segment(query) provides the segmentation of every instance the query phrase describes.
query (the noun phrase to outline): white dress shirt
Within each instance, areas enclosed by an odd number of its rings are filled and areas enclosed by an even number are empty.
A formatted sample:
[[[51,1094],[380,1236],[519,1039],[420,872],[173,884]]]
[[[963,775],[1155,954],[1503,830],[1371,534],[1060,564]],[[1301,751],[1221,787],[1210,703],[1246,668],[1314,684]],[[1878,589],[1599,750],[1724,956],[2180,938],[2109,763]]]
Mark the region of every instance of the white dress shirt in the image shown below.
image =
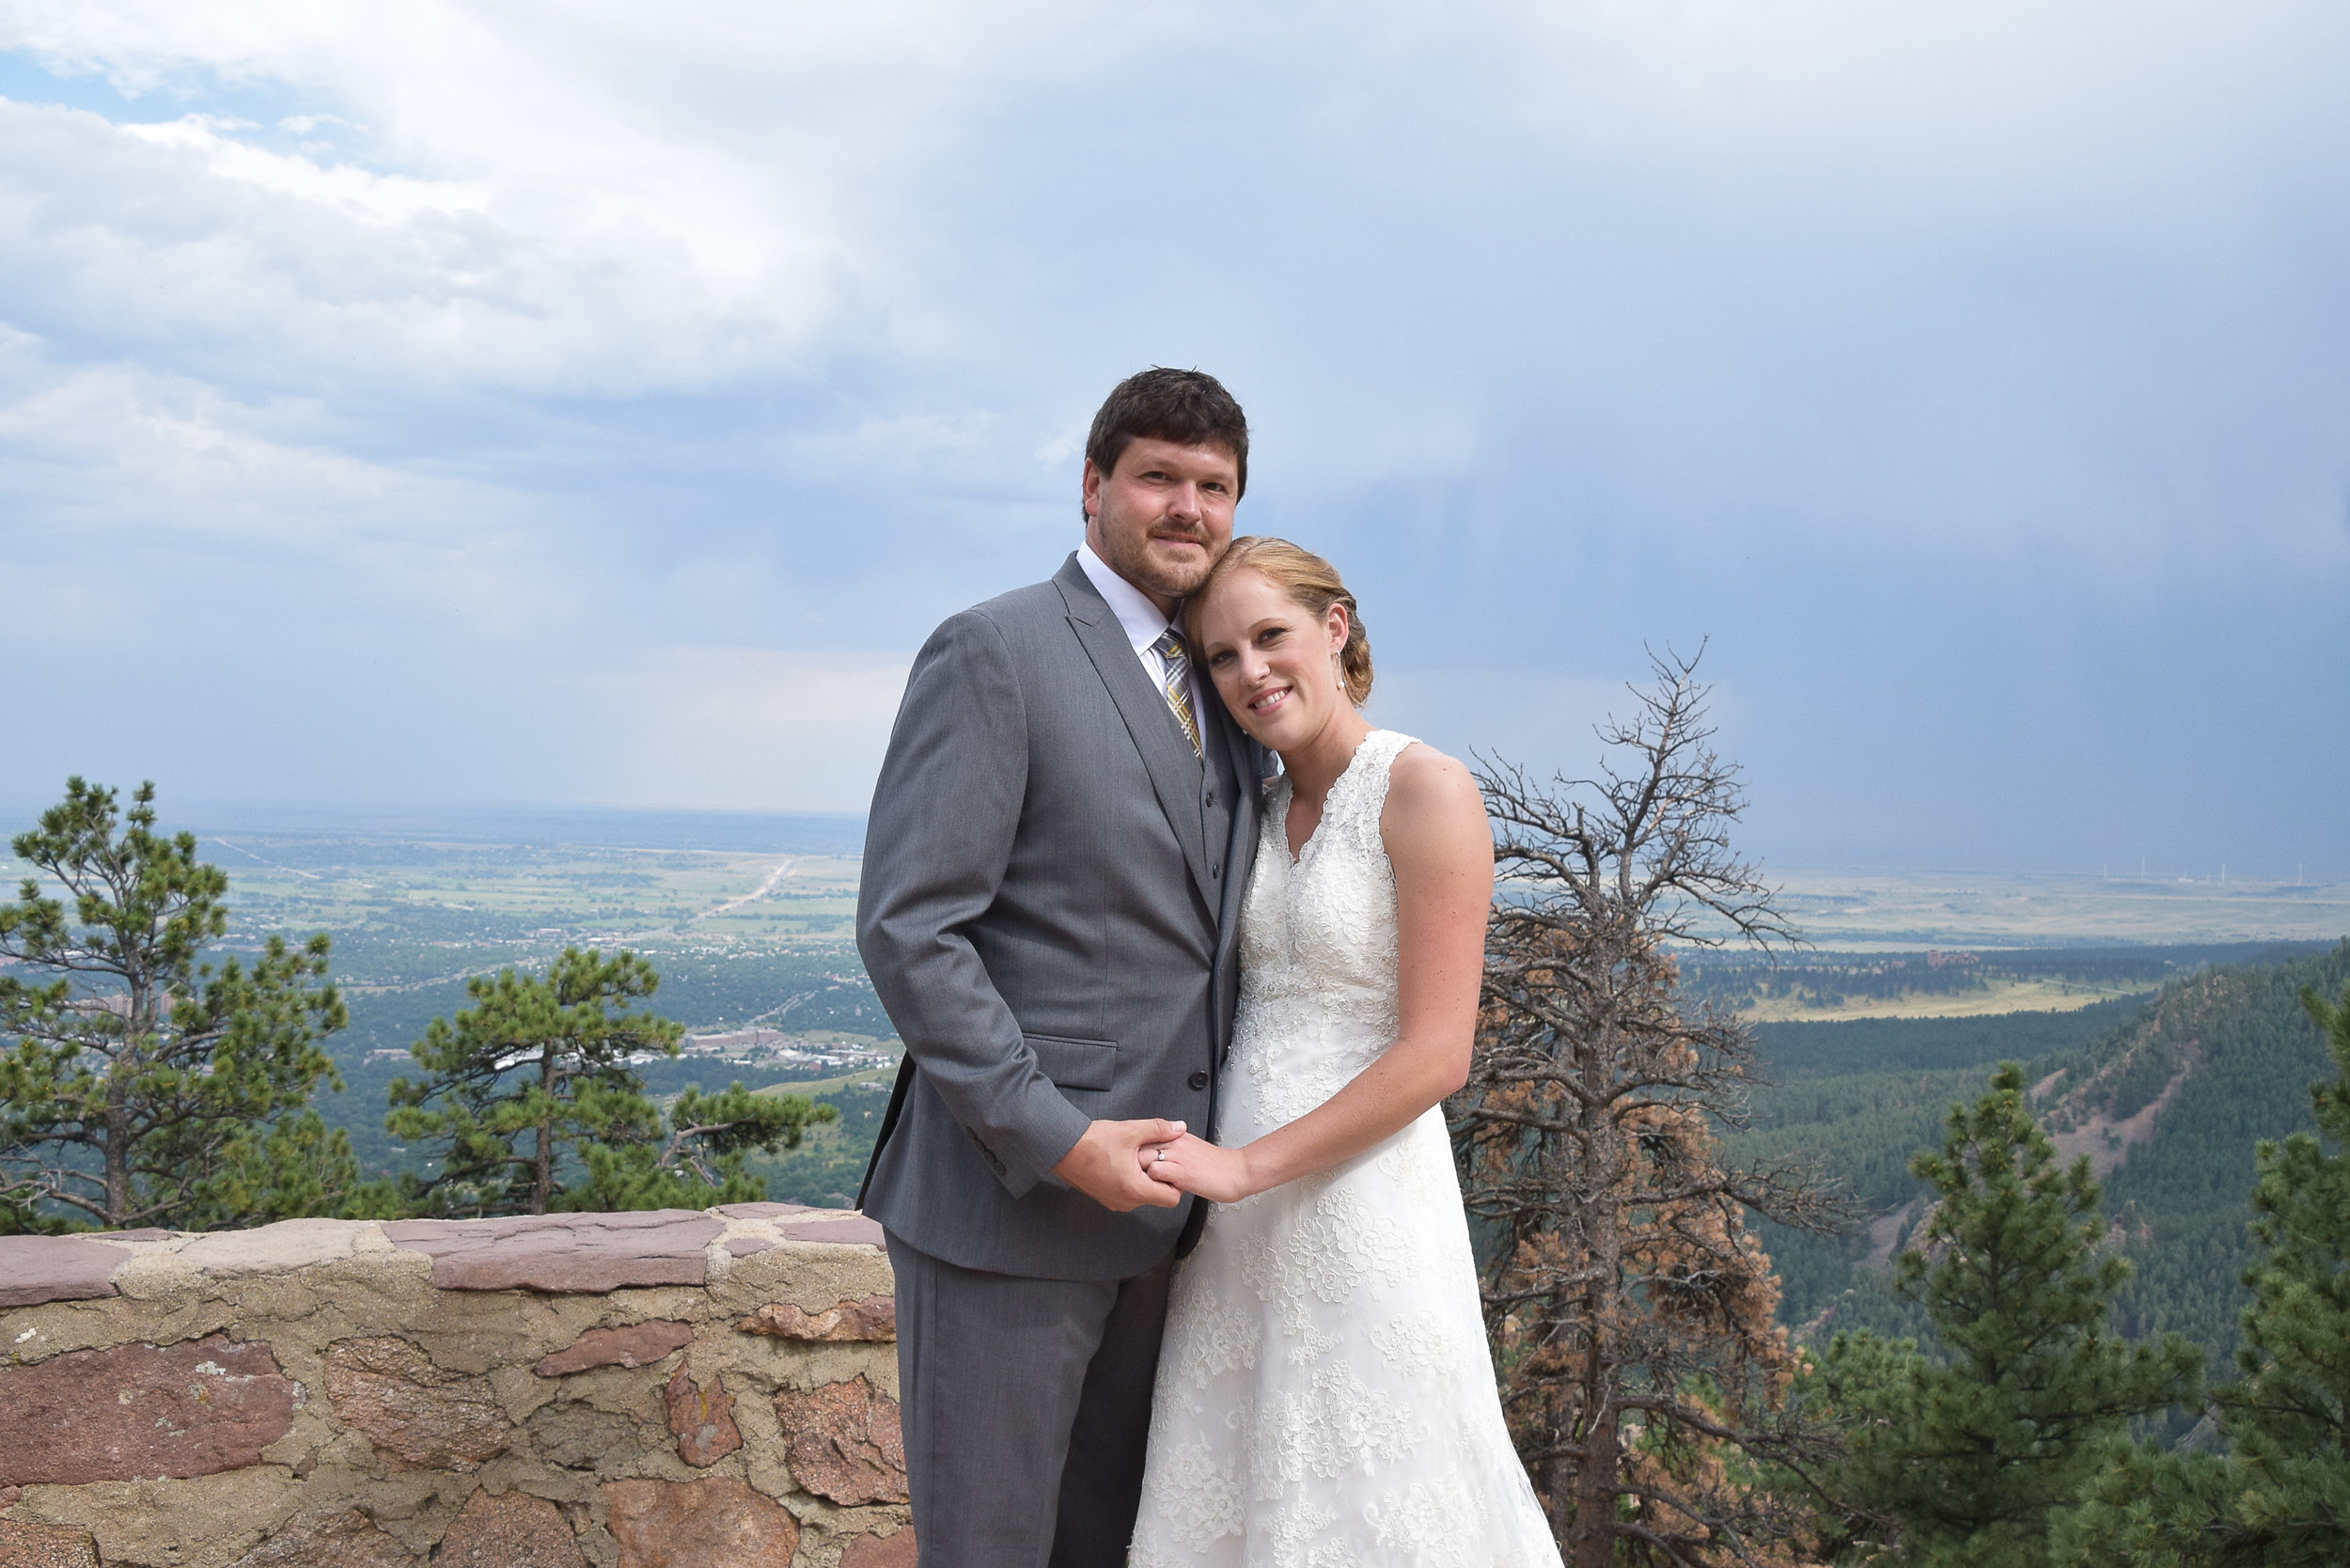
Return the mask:
[[[1106,602],[1122,627],[1154,689],[1165,692],[1167,662],[1152,645],[1171,624],[1182,636],[1180,622],[1161,613],[1150,597],[1120,575],[1082,541],[1076,552],[1081,569]],[[1188,682],[1194,717],[1203,735],[1208,719],[1203,698],[1214,698],[1214,690],[1203,682],[1196,650],[1191,652]]]

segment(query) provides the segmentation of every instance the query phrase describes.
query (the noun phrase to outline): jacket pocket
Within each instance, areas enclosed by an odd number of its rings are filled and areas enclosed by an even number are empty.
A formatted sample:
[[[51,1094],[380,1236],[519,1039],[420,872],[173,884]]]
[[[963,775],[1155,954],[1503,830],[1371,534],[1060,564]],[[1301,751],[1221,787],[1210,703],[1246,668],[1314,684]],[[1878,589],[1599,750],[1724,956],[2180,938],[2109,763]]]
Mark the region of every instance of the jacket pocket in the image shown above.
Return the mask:
[[[1105,1090],[1113,1087],[1119,1048],[1116,1042],[1080,1039],[1025,1033],[1023,1039],[1034,1052],[1042,1072],[1058,1088],[1086,1090]]]

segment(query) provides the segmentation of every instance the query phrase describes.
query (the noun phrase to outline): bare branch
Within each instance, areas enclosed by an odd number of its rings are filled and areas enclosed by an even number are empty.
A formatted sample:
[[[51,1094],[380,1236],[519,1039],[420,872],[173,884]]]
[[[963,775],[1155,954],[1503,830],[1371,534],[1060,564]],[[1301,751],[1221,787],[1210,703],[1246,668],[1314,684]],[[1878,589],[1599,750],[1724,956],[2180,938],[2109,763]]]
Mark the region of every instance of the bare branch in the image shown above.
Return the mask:
[[[1750,1214],[1814,1230],[1841,1230],[1849,1210],[1811,1167],[1792,1161],[1744,1170],[1724,1164],[1714,1129],[1741,1124],[1761,1068],[1749,1033],[1731,1016],[1680,1007],[1674,945],[1746,944],[1771,952],[1799,940],[1756,865],[1733,853],[1729,835],[1746,803],[1736,769],[1716,752],[1697,661],[1657,654],[1630,717],[1600,727],[1604,756],[1591,777],[1537,782],[1506,760],[1479,757],[1477,772],[1496,833],[1497,897],[1489,934],[1478,1049],[1469,1082],[1449,1107],[1467,1202],[1489,1236],[1483,1295],[1520,1455],[1577,1568],[1617,1561],[1621,1548],[1687,1565],[1758,1562],[1757,1544],[1788,1539],[1799,1523],[1791,1508],[1720,1454],[1800,1455],[1825,1437],[1792,1430],[1782,1405],[1794,1361],[1774,1316],[1778,1285],[1746,1220]]]

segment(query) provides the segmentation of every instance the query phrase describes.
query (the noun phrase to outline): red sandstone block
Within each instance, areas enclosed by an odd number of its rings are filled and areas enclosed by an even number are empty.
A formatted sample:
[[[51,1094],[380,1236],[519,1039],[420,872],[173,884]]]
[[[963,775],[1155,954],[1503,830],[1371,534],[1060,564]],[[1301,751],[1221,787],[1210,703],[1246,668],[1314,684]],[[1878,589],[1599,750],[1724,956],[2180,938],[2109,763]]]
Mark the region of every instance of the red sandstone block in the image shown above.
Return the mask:
[[[778,1231],[789,1239],[848,1245],[862,1245],[880,1249],[885,1246],[884,1231],[878,1223],[854,1211],[819,1211],[805,1218],[776,1225]]]
[[[585,1558],[556,1507],[545,1499],[513,1490],[497,1497],[478,1490],[451,1524],[432,1556],[435,1568],[588,1568]]]
[[[135,1344],[64,1355],[35,1366],[0,1368],[0,1484],[77,1484],[96,1481],[198,1476],[254,1465],[263,1449],[291,1429],[295,1391],[266,1343],[237,1343],[214,1335],[167,1347]]]
[[[844,1300],[813,1315],[791,1303],[770,1303],[736,1324],[736,1331],[793,1340],[834,1341],[888,1342],[896,1341],[894,1296],[881,1293],[859,1299]]]
[[[133,1254],[123,1248],[72,1236],[0,1236],[0,1308],[32,1306],[53,1301],[101,1298],[117,1294],[110,1277]]]
[[[651,1365],[692,1341],[693,1330],[689,1324],[668,1320],[650,1320],[629,1326],[588,1330],[566,1349],[542,1358],[533,1369],[538,1377],[556,1377],[611,1364],[630,1368]]]
[[[775,1405],[787,1436],[787,1457],[793,1481],[803,1489],[845,1505],[907,1501],[908,1495],[899,1403],[877,1390],[861,1375],[805,1393],[788,1389],[776,1394]]]
[[[916,1568],[917,1560],[916,1539],[910,1525],[886,1536],[860,1535],[849,1543],[841,1556],[838,1568]]]
[[[666,1387],[666,1406],[670,1432],[677,1436],[680,1457],[691,1466],[706,1467],[744,1445],[739,1430],[731,1416],[731,1399],[717,1381],[697,1386],[690,1378],[690,1357],[681,1361]]]
[[[0,1521],[0,1568],[99,1568],[99,1560],[91,1537],[83,1530],[22,1522]]]
[[[600,1489],[607,1504],[607,1528],[619,1549],[619,1568],[790,1568],[801,1534],[797,1521],[783,1508],[740,1481],[714,1478],[692,1482],[637,1480],[608,1482]]]
[[[432,1283],[442,1289],[484,1290],[525,1288],[556,1293],[600,1294],[625,1287],[706,1284],[706,1246],[723,1231],[724,1222],[695,1211],[660,1210],[627,1214],[528,1215],[474,1221],[396,1221],[384,1224],[384,1233],[398,1247],[433,1257]]]
[[[464,1474],[509,1447],[510,1429],[487,1380],[440,1369],[414,1345],[393,1335],[336,1341],[324,1353],[322,1385],[337,1419],[360,1432],[402,1468],[452,1469]]]
[[[718,1206],[716,1213],[732,1218],[776,1218],[788,1215],[811,1212],[811,1206],[794,1202],[772,1201],[756,1201]]]

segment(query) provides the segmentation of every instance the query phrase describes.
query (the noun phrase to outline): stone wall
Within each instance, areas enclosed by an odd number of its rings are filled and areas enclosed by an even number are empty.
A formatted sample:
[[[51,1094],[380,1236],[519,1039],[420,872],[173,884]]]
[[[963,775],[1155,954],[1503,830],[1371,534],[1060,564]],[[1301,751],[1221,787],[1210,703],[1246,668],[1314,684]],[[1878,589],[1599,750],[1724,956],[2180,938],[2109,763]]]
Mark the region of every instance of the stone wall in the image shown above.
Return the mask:
[[[0,1567],[418,1568],[913,1568],[898,1412],[891,1280],[876,1225],[852,1213],[760,1202],[712,1210],[452,1222],[293,1221],[243,1232],[183,1234],[151,1231],[0,1242]]]

